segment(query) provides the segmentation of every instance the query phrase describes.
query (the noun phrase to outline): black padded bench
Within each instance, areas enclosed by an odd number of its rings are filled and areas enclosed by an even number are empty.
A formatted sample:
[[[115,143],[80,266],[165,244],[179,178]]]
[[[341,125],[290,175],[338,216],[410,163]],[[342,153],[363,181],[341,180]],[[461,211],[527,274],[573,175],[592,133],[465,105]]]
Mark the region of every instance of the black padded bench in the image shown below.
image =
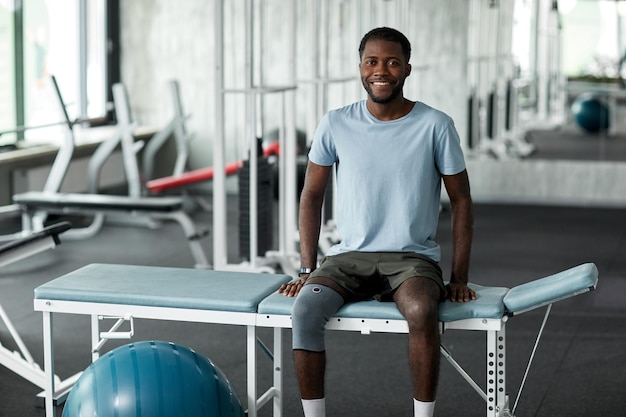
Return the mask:
[[[134,197],[110,195],[70,193],[52,193],[32,191],[14,195],[13,200],[21,209],[24,227],[33,229],[33,217],[42,212],[51,213],[92,215],[111,213],[124,213],[145,216],[150,219],[173,220],[179,223],[183,229],[186,238],[195,261],[195,268],[211,268],[199,240],[207,233],[199,233],[190,217],[183,211],[183,200],[176,197]]]

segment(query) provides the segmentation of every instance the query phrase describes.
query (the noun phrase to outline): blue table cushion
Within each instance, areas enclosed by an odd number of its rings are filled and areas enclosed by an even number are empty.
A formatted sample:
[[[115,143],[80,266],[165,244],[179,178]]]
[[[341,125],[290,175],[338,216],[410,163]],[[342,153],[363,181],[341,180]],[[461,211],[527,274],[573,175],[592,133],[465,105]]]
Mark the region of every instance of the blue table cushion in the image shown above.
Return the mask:
[[[280,285],[291,280],[290,276],[261,273],[233,272],[141,266],[101,264],[91,264],[40,286],[35,289],[35,299],[44,299],[196,309],[283,315],[291,315],[294,298],[286,297],[275,292]],[[453,303],[448,300],[440,304],[439,318],[442,323],[473,318],[500,318],[507,314],[513,314],[535,308],[578,294],[596,286],[598,278],[598,270],[594,264],[589,263],[517,286],[510,290],[503,287],[486,287],[471,283],[470,287],[476,291],[477,299],[466,303]],[[348,303],[339,310],[336,316],[347,318],[373,318],[387,320],[399,320],[403,319],[393,302],[371,301]]]
[[[91,264],[35,288],[35,299],[57,300],[149,306],[256,313],[258,302],[277,290],[282,284],[291,280],[290,276],[261,273],[233,272],[179,268],[102,264]]]
[[[463,319],[476,318],[501,318],[504,314],[504,308],[503,299],[509,289],[501,287],[485,287],[470,283],[470,287],[476,291],[478,299],[465,303],[454,303],[448,300],[440,304],[439,319],[443,322],[449,322]],[[381,302],[373,300],[353,303],[348,303],[341,308],[335,316],[345,318],[364,318],[390,320],[404,320],[393,302]],[[294,298],[275,293],[264,299],[259,305],[258,310],[259,314],[278,315],[291,315]]]
[[[459,303],[448,300],[440,304],[439,315],[440,322],[451,322],[459,320],[477,318],[496,319],[503,318],[505,311],[503,300],[509,289],[504,287],[490,287],[469,283],[469,287],[473,289],[476,293],[476,299],[468,302]]]
[[[267,297],[259,303],[258,308],[258,313],[262,314],[273,315],[282,315],[291,316],[292,308],[296,297],[288,297],[281,294],[275,292]]]
[[[508,312],[512,314],[525,311],[543,306],[562,299],[576,295],[596,287],[598,279],[598,270],[594,263],[587,263],[569,269],[556,274],[535,280],[512,288],[504,298],[504,303]]]

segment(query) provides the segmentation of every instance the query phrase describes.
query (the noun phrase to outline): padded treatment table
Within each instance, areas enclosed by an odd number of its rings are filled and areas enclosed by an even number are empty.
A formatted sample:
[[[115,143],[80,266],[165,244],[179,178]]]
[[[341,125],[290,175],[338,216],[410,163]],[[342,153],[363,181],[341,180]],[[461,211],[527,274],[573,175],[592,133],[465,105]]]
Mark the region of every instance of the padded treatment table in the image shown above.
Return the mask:
[[[165,220],[174,220],[182,227],[197,268],[211,268],[199,240],[205,235],[196,230],[195,224],[183,210],[183,199],[175,197],[134,197],[111,195],[68,193],[54,193],[31,191],[13,195],[13,201],[21,207],[23,224],[32,229],[33,217],[40,211],[68,214],[83,214],[91,215],[101,213],[126,213],[147,216],[151,218]]]
[[[454,303],[448,300],[440,304],[439,318],[441,332],[448,330],[464,330],[485,331],[487,336],[486,355],[487,378],[485,390],[462,368],[447,349],[441,344],[440,352],[456,370],[485,401],[487,417],[510,416],[515,410],[515,406],[511,410],[506,389],[506,342],[505,325],[510,317],[544,306],[549,306],[544,317],[544,324],[548,317],[552,303],[587,292],[596,287],[598,278],[598,270],[594,264],[588,263],[508,289],[504,287],[487,287],[471,283],[468,285],[476,291],[477,299],[467,303]],[[393,302],[380,302],[372,300],[344,305],[328,323],[327,329],[350,331],[358,331],[364,334],[373,332],[408,333],[408,325]],[[274,293],[259,304],[257,327],[287,328],[291,327],[291,311],[294,299]],[[275,344],[280,344],[280,333],[275,332]],[[275,387],[277,395],[281,395],[282,386]],[[535,349],[541,336],[540,332],[535,343]]]
[[[294,299],[275,293],[276,289],[291,278],[284,275],[116,265],[93,264],[56,279],[35,289],[34,309],[43,312],[45,372],[48,377],[46,392],[46,416],[54,416],[54,397],[63,393],[55,393],[52,320],[53,313],[91,314],[93,359],[97,359],[99,351],[106,339],[133,336],[133,318],[144,318],[242,325],[247,326],[247,386],[248,416],[256,417],[258,409],[272,399],[274,417],[282,417],[283,379],[282,329],[291,327],[291,311]],[[487,378],[485,391],[466,373],[442,345],[442,354],[486,401],[486,416],[511,416],[506,389],[506,344],[505,325],[509,317],[547,305],[545,321],[554,302],[589,291],[597,286],[598,272],[594,264],[588,263],[513,288],[491,287],[469,284],[477,291],[477,300],[466,303],[442,302],[440,309],[441,330],[472,330],[485,331],[487,335]],[[347,304],[328,323],[328,329],[354,331],[366,334],[373,332],[408,333],[408,326],[393,303],[364,301]],[[256,378],[256,327],[274,328],[273,384],[263,395],[257,395]],[[115,318],[116,322],[108,332],[99,333],[99,320],[104,317]],[[119,332],[119,327],[129,320],[131,331]]]
[[[247,397],[250,417],[256,417],[256,315],[258,303],[278,289],[280,285],[292,279],[286,275],[233,272],[221,272],[209,270],[103,264],[91,264],[35,288],[34,310],[43,312],[44,334],[44,367],[47,377],[45,392],[46,416],[55,416],[55,398],[61,399],[68,393],[55,390],[59,381],[54,378],[53,347],[53,313],[91,315],[92,360],[96,360],[102,347],[107,339],[131,338],[134,331],[133,319],[149,319],[239,325],[247,327]],[[109,331],[100,332],[100,321],[107,318],[115,321]],[[119,331],[124,322],[130,322],[130,331]]]

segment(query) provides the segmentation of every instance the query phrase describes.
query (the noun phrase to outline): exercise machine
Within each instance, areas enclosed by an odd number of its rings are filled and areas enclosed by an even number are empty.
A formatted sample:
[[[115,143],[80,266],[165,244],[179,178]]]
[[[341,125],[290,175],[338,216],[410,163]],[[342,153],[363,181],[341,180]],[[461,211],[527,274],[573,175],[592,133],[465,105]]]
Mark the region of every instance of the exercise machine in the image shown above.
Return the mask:
[[[75,140],[73,127],[75,122],[71,121],[66,110],[65,104],[56,80],[55,75],[49,78],[54,99],[53,101],[58,113],[61,117],[63,121],[34,127],[23,127],[17,130],[25,131],[24,130],[48,127],[57,125],[63,127],[63,137],[47,178],[43,188],[42,192],[47,194],[59,192],[64,179],[66,175],[75,150]],[[26,228],[18,232],[4,235],[0,235],[0,242],[5,241],[10,241],[28,236],[33,232],[33,228]],[[47,217],[45,212],[33,213],[32,219],[32,223],[37,230],[41,230]],[[0,215],[18,214],[21,210],[20,205],[15,204],[6,206],[0,208]]]
[[[213,255],[214,268],[220,270],[255,271],[273,272],[278,266],[285,273],[295,274],[298,266],[296,221],[297,186],[295,109],[295,4],[289,2],[285,13],[289,18],[285,25],[281,25],[291,35],[284,39],[288,43],[284,55],[288,70],[287,85],[274,86],[264,85],[264,74],[254,60],[255,36],[260,36],[260,43],[262,48],[263,32],[261,27],[256,33],[256,22],[264,23],[265,13],[255,19],[254,15],[255,5],[253,0],[246,0],[244,17],[245,65],[243,88],[226,88],[224,77],[224,1],[214,1],[215,27],[215,62],[219,63],[215,70],[215,122],[215,133],[213,137]],[[245,137],[249,158],[249,187],[248,194],[249,208],[248,213],[256,213],[258,206],[258,178],[259,156],[256,152],[258,133],[263,130],[260,103],[269,95],[276,97],[280,104],[276,111],[281,119],[278,144],[281,156],[279,162],[278,249],[258,256],[258,219],[256,215],[249,215],[249,252],[248,261],[234,263],[229,261],[227,255],[227,205],[225,145],[226,141],[225,95],[238,95],[244,99]],[[261,83],[255,83],[256,70],[261,72]]]
[[[469,85],[467,103],[467,145],[469,157],[495,159],[517,159],[527,157],[535,151],[535,146],[527,142],[519,126],[519,107],[520,81],[514,70],[513,56],[505,52],[511,42],[511,32],[514,3],[488,3],[478,0],[471,0],[469,4],[470,10],[470,25],[468,29],[468,49],[467,70]]]
[[[0,268],[54,248],[61,243],[59,235],[70,229],[70,222],[58,222],[39,231],[0,246]],[[46,378],[44,372],[35,361],[0,302],[0,320],[7,329],[18,350],[12,351],[0,342],[0,365],[4,366],[40,388],[45,388]],[[55,377],[60,385],[61,380]]]
[[[155,163],[157,153],[171,137],[175,140],[176,158],[172,173],[172,176],[180,175],[187,171],[188,167],[189,145],[193,139],[193,134],[189,133],[185,123],[190,117],[190,115],[185,114],[180,93],[180,86],[177,80],[170,80],[168,84],[170,92],[170,96],[173,107],[173,115],[171,120],[166,127],[155,134],[145,146],[142,155],[142,165],[143,175],[146,181],[155,179]]]
[[[198,232],[193,221],[184,211],[183,202],[180,198],[170,197],[133,197],[93,194],[58,193],[27,192],[14,195],[13,200],[20,208],[22,215],[22,220],[25,230],[36,231],[33,220],[37,213],[42,212],[69,215],[86,215],[90,216],[99,215],[104,216],[108,214],[152,218],[159,220],[172,220],[178,223],[182,229],[195,262],[195,268],[207,269],[211,267],[200,242],[207,234]]]

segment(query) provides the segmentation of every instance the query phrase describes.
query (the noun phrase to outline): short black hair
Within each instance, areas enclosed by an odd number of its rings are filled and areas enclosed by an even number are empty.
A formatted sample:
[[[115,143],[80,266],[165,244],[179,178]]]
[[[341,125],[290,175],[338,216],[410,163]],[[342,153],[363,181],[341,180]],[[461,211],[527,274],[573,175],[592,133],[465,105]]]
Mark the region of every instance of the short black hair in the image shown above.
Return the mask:
[[[364,49],[367,42],[371,40],[381,40],[393,42],[400,44],[407,63],[409,62],[411,53],[411,46],[409,41],[404,34],[395,29],[387,27],[380,27],[371,30],[362,37],[359,48],[359,58],[362,59]]]

